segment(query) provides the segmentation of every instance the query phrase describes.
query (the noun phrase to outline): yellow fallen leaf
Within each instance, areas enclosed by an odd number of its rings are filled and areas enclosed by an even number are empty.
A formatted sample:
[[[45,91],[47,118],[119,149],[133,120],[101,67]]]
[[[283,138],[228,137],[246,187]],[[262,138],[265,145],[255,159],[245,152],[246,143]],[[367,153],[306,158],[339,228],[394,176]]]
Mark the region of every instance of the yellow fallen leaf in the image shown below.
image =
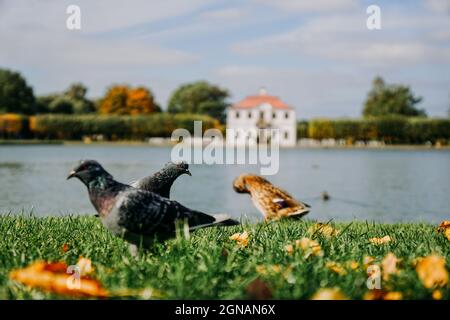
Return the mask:
[[[403,296],[401,292],[389,292],[384,296],[384,300],[402,300],[403,298]]]
[[[347,300],[347,297],[343,294],[339,288],[320,288],[311,298],[311,300]]]
[[[347,261],[346,263],[346,267],[352,269],[350,270],[355,270],[359,268],[360,264],[356,261],[352,260],[351,261]]]
[[[450,221],[443,221],[438,228],[438,231],[440,231],[450,228]]]
[[[341,276],[343,276],[347,274],[347,271],[343,268],[341,264],[336,262],[330,261],[331,262],[327,262],[326,265],[327,268]]]
[[[392,241],[391,237],[388,235],[385,236],[381,238],[374,237],[374,238],[369,239],[369,242],[375,245],[379,245],[388,243]]]
[[[447,239],[448,240],[450,241],[450,228],[448,228],[444,231],[444,235]]]
[[[432,294],[432,298],[435,300],[441,300],[442,298],[442,292],[439,290],[434,290]]]
[[[294,246],[291,244],[288,245],[287,246],[286,244],[285,249],[288,253],[288,254],[292,254],[294,250]]]
[[[447,285],[449,276],[445,266],[445,258],[436,254],[434,254],[418,259],[416,267],[416,271],[420,280],[424,286],[426,288],[443,287]]]
[[[363,259],[363,264],[366,269],[369,265],[374,264],[372,263],[376,260],[373,257],[369,256],[365,256]]]
[[[392,292],[388,292],[381,290],[376,289],[374,290],[367,291],[363,298],[365,300],[402,300],[403,296],[401,292],[394,291]]]
[[[304,257],[307,258],[311,256],[311,255],[316,256],[323,256],[323,252],[320,245],[317,241],[304,237],[304,238],[295,241],[295,247],[303,250],[304,254]]]
[[[85,276],[78,276],[75,274],[68,273],[68,266],[63,262],[57,262],[49,263],[42,261],[38,261],[24,268],[11,271],[9,275],[10,279],[17,281],[31,287],[58,294],[74,296],[101,297],[101,298],[109,296],[107,292],[98,281]]]
[[[443,233],[446,238],[450,241],[450,221],[443,221],[440,225],[437,230],[438,233]]]
[[[93,273],[94,269],[92,266],[92,263],[90,259],[86,258],[84,258],[80,256],[79,261],[78,259],[77,265],[79,268],[80,273],[83,277],[83,275],[87,275]]]
[[[247,231],[242,232],[244,233],[236,233],[229,237],[231,238],[228,239],[236,241],[237,245],[243,247],[247,247],[248,245],[249,239],[249,235]]]
[[[326,237],[331,237],[335,236],[339,234],[339,231],[335,229],[331,226],[328,224],[320,223],[316,223],[308,229],[308,233],[312,235],[317,233],[321,234]]]
[[[270,266],[262,265],[257,265],[256,268],[256,272],[262,275],[267,275],[271,273],[280,273],[282,269],[280,265],[268,265]]]
[[[383,278],[384,280],[388,280],[390,275],[394,274],[398,274],[397,264],[399,260],[393,253],[389,252],[383,259],[381,263],[381,265],[383,273]]]

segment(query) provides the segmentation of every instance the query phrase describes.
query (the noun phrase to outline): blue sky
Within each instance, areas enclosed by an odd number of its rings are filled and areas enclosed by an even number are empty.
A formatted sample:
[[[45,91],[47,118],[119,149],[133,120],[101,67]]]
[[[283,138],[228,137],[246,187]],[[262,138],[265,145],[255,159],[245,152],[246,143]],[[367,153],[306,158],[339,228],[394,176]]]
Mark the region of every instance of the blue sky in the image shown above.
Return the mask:
[[[80,81],[88,85],[90,97],[100,97],[112,83],[126,83],[150,87],[159,103],[165,106],[171,91],[184,82],[204,79],[230,89],[230,103],[256,92],[262,86],[296,108],[298,118],[305,119],[324,116],[335,117],[356,117],[360,115],[363,102],[374,76],[382,75],[388,83],[401,83],[411,86],[414,92],[425,98],[420,106],[433,116],[446,116],[450,103],[450,0],[380,1],[338,0],[331,1],[269,0],[171,0],[163,1],[141,0],[128,1],[110,0],[40,0],[0,0],[0,66],[20,71],[27,79],[38,95],[63,90],[72,82]],[[66,7],[76,3],[81,9],[81,30],[71,31],[66,28]],[[366,7],[376,3],[381,9],[381,30],[367,30],[366,25]]]

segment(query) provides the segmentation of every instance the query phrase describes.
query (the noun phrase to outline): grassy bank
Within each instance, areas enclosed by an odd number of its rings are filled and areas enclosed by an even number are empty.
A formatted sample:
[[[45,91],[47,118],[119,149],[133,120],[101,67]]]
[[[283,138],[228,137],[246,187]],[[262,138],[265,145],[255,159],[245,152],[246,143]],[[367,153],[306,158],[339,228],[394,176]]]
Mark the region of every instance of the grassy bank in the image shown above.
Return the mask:
[[[75,264],[80,256],[91,259],[95,270],[93,276],[101,282],[107,290],[114,290],[151,288],[159,290],[164,298],[213,299],[237,299],[253,297],[264,291],[266,295],[278,299],[309,299],[322,287],[338,287],[347,298],[360,299],[368,292],[366,284],[367,276],[364,259],[367,255],[374,258],[373,264],[379,264],[390,251],[400,260],[397,265],[399,272],[382,281],[382,290],[400,292],[404,299],[431,299],[434,289],[426,289],[419,278],[414,265],[418,258],[435,252],[445,258],[447,271],[450,265],[450,242],[441,234],[437,234],[435,226],[424,224],[375,224],[362,222],[332,225],[341,232],[334,236],[328,237],[320,232],[311,233],[309,229],[315,222],[306,220],[199,230],[192,234],[190,239],[179,238],[156,245],[153,250],[142,254],[137,258],[131,257],[126,243],[107,232],[95,217],[63,217],[43,218],[3,216],[0,220],[0,299],[14,299],[59,298],[54,295],[31,289],[9,279],[9,272],[14,269],[24,267],[37,260],[64,261],[68,264]],[[290,255],[286,246],[303,237],[314,239],[320,244],[323,255],[305,257],[305,251],[295,249]],[[235,241],[229,239],[230,235],[247,230],[250,238],[247,247],[238,246]],[[369,238],[391,236],[392,242],[378,245],[370,243]],[[450,298],[449,284],[439,289],[442,299]],[[346,272],[340,272],[336,266],[340,266]],[[256,278],[259,284],[254,286]]]
[[[3,145],[62,145],[64,142],[60,140],[42,140],[34,139],[30,140],[12,139],[0,139],[0,146]]]

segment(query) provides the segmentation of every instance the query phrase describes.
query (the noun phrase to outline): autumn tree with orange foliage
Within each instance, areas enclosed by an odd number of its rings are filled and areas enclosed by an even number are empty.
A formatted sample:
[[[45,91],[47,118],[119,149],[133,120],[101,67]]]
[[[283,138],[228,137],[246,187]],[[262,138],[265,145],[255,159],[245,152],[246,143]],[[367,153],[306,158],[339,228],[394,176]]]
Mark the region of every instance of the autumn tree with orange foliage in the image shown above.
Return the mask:
[[[99,106],[99,112],[103,114],[133,115],[154,113],[159,111],[159,107],[155,103],[152,93],[147,89],[143,87],[132,88],[125,85],[117,85],[109,88],[103,99],[101,99]]]

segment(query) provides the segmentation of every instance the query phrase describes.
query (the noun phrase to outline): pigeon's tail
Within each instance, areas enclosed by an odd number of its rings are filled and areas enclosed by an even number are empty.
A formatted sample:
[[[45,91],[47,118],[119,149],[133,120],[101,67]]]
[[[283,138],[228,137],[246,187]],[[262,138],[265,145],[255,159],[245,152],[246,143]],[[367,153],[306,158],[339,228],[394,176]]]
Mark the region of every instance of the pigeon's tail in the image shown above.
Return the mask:
[[[236,220],[231,218],[228,214],[214,214],[212,215],[215,219],[215,222],[213,223],[214,225],[223,226],[228,226],[239,225],[240,223],[240,222]]]

